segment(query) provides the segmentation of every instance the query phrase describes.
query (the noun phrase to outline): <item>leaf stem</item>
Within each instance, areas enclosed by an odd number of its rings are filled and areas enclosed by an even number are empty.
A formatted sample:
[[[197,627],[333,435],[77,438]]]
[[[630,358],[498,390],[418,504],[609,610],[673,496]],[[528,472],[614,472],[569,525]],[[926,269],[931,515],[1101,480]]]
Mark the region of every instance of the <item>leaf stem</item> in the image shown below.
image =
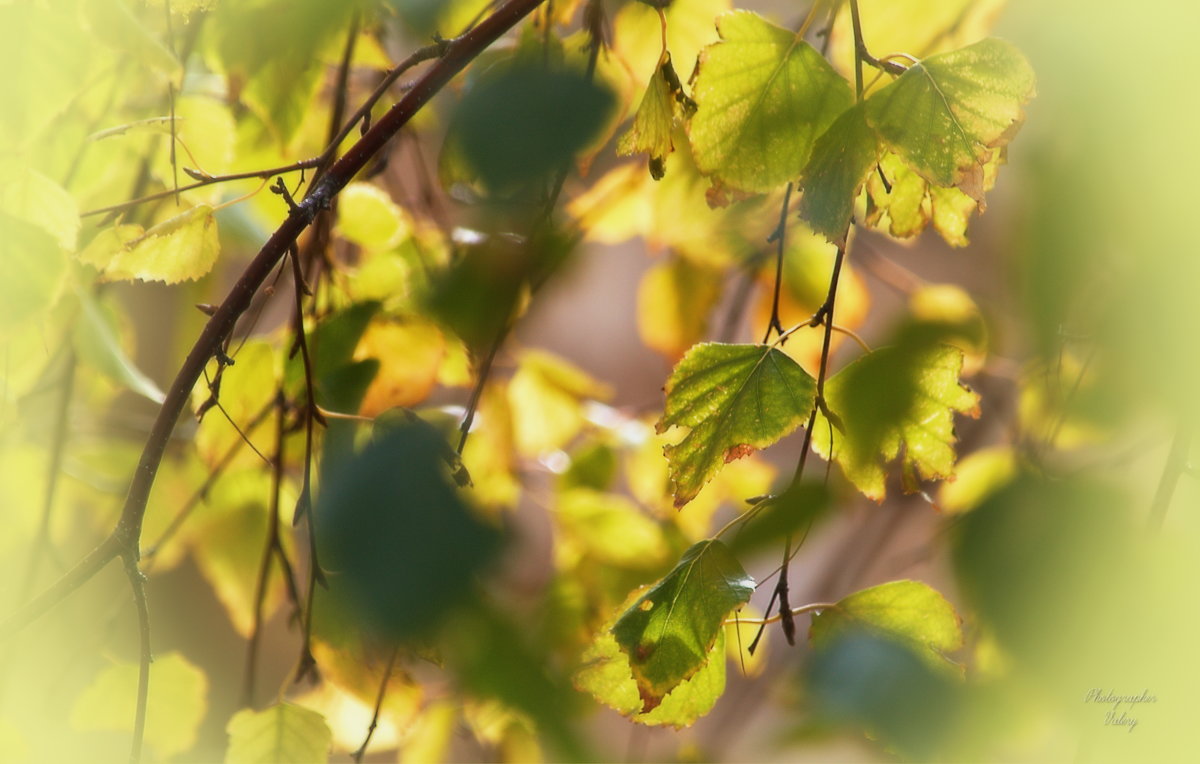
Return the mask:
[[[780,214],[778,226],[768,238],[768,242],[777,242],[776,268],[773,291],[772,312],[762,343],[766,344],[772,331],[778,332],[782,343],[784,328],[781,323],[779,310],[780,306],[781,286],[783,279],[783,266],[785,250],[788,209],[793,188],[793,183],[789,182],[786,188]]]
[[[382,707],[393,670],[399,654],[399,645],[395,645],[392,649],[376,698],[372,716],[364,740],[358,749],[350,755],[356,764],[361,762],[377,727]]]
[[[825,610],[835,609],[839,606],[835,603],[813,603],[789,609],[788,611],[791,616],[797,616],[807,613]],[[741,624],[763,626],[783,620],[783,616],[778,614],[773,616],[760,619],[753,619],[739,618],[725,621],[723,625],[737,625]]]

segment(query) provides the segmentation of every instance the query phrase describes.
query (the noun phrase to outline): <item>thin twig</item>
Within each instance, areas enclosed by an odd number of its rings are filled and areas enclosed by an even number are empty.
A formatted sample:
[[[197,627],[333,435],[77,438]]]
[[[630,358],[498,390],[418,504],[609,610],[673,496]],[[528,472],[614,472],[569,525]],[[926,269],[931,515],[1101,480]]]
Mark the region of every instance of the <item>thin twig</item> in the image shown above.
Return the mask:
[[[139,764],[143,746],[148,700],[150,673],[150,665],[153,660],[150,629],[148,601],[145,591],[145,579],[138,567],[137,557],[129,549],[123,553],[125,570],[132,592],[138,617],[140,646],[139,675],[130,758],[131,764]]]
[[[393,647],[377,694],[372,717],[362,744],[352,755],[353,760],[357,763],[361,762],[377,727],[382,707],[393,670],[399,654],[399,645]]]
[[[788,209],[793,188],[793,183],[789,182],[786,188],[780,214],[778,226],[767,241],[777,243],[776,267],[773,294],[771,316],[762,343],[766,344],[770,338],[772,330],[781,335],[784,330],[780,318],[780,301],[786,238],[786,231],[788,215]]]

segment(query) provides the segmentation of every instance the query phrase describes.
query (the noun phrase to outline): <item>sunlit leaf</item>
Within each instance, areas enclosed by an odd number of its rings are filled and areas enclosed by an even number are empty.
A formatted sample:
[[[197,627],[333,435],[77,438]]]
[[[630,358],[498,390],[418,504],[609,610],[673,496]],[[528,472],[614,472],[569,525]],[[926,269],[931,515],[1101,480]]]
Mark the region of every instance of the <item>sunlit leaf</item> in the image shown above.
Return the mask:
[[[177,99],[174,110],[177,118],[176,136],[182,147],[177,150],[177,163],[215,175],[229,171],[235,157],[236,128],[234,118],[229,106],[215,98],[196,96],[185,96]]]
[[[975,451],[963,458],[956,467],[955,481],[941,484],[938,495],[938,507],[948,514],[956,514],[972,510],[988,497],[1011,481],[1017,474],[1017,458],[1011,446],[996,446]]]
[[[855,106],[842,114],[817,141],[811,158],[804,169],[800,184],[801,193],[800,214],[814,230],[839,246],[844,246],[846,233],[853,215],[855,198],[868,173],[877,160],[878,148],[875,134],[867,124],[862,106]]]
[[[576,488],[559,493],[554,510],[554,516],[559,526],[569,539],[595,558],[605,564],[632,567],[648,567],[662,563],[666,546],[661,527],[629,500],[621,496],[580,488]]]
[[[840,419],[833,424],[820,411],[813,428],[813,448],[825,458],[835,460],[851,483],[871,499],[882,500],[885,494],[886,464],[900,456],[906,490],[915,490],[918,478],[928,480],[952,477],[955,457],[954,413],[978,416],[978,396],[959,382],[963,352],[947,345],[917,341],[875,350],[852,363],[830,378],[824,392],[829,409]]]
[[[387,409],[398,406],[409,407],[421,402],[428,396],[436,383],[446,343],[441,331],[434,324],[418,321],[402,322],[372,323],[360,340],[355,356],[360,359],[372,358],[379,361],[379,369],[367,391],[359,411],[363,416],[373,416]]]
[[[249,636],[254,627],[257,596],[258,577],[269,528],[269,499],[271,488],[270,476],[258,464],[244,469],[231,471],[221,477],[190,521],[187,532],[195,564],[224,608],[234,629],[242,636]],[[270,618],[283,602],[285,594],[284,584],[276,569],[263,592],[261,611],[264,618]],[[297,498],[286,485],[281,488],[280,507],[292,508]],[[281,533],[285,550],[290,551],[290,539]]]
[[[230,447],[245,435],[258,445],[258,431],[249,429],[250,424],[272,402],[279,379],[279,354],[273,346],[260,340],[247,341],[237,354],[233,365],[225,367],[220,378],[221,382],[215,397],[221,408],[208,408],[192,440],[201,456],[210,464],[218,462]],[[201,377],[193,391],[192,402],[197,411],[214,396],[208,381],[215,380],[218,364],[215,360],[209,363],[207,378]],[[247,459],[258,459],[250,453]]]
[[[960,48],[985,38],[1007,0],[858,0],[862,33],[867,49],[875,55],[905,54],[921,58],[940,52]],[[830,58],[845,76],[852,77],[854,72],[854,39],[849,4],[841,4],[831,33]],[[869,75],[866,84],[870,93],[872,85],[887,85],[887,78],[880,76],[874,83]]]
[[[280,703],[261,711],[242,709],[231,718],[226,728],[229,738],[229,744],[225,757],[226,764],[287,764],[291,762],[328,762],[331,737],[330,729],[320,713],[289,703]]]
[[[672,137],[674,123],[678,108],[674,87],[678,82],[668,54],[652,76],[640,103],[631,126],[618,140],[617,151],[618,155],[648,154],[650,159],[650,174],[657,180],[663,178],[665,157],[675,149]],[[673,83],[668,75],[675,78]]]
[[[216,220],[212,206],[201,204],[141,232],[131,226],[117,226],[103,242],[103,247],[93,243],[80,258],[102,270],[106,279],[156,281],[172,284],[200,278],[211,271],[220,250]],[[137,234],[131,238],[125,239],[131,233]]]
[[[938,592],[924,583],[903,579],[875,586],[854,593],[838,601],[835,607],[814,614],[808,637],[816,650],[828,645],[841,636],[856,630],[869,630],[909,644],[935,665],[946,665],[947,655],[963,648],[961,620],[949,602]]]
[[[864,106],[868,123],[875,129],[881,141],[900,156],[929,183],[945,187],[956,186],[976,200],[982,200],[983,168],[995,151],[1009,142],[1023,121],[1023,106],[1034,94],[1035,81],[1033,72],[1024,56],[1010,43],[990,38],[958,51],[935,55],[911,66],[902,76],[867,99]]]
[[[67,257],[55,239],[41,227],[0,211],[0,337],[12,328],[40,315],[54,304],[60,294],[67,271]]]
[[[708,343],[694,347],[675,368],[665,387],[666,403],[663,416],[656,426],[660,433],[674,426],[690,427],[691,431],[677,444],[663,448],[670,466],[675,505],[681,507],[690,501],[723,465],[774,443],[794,430],[811,412],[815,396],[815,381],[781,350],[764,346]]]
[[[589,693],[598,701],[637,722],[649,726],[668,725],[677,728],[688,727],[711,710],[725,689],[726,667],[725,656],[726,636],[723,631],[718,634],[705,659],[704,665],[696,673],[673,688],[662,700],[658,706],[647,712],[642,712],[643,702],[631,673],[629,658],[620,648],[608,624],[601,630],[581,658],[582,666],[573,679],[579,689]]]
[[[518,447],[523,454],[536,455],[565,446],[581,429],[585,421],[582,408],[583,402],[588,399],[604,399],[612,395],[608,387],[594,380],[575,366],[551,354],[541,351],[527,351],[522,354],[519,367],[509,384],[508,395],[513,414],[514,431]]]
[[[703,668],[729,613],[749,600],[756,584],[720,541],[710,540],[691,546],[673,570],[639,598],[614,624],[611,631],[622,651],[628,658],[645,713],[654,710],[669,692]],[[723,654],[718,654],[715,659],[724,661]]]
[[[86,0],[82,5],[82,10],[94,35],[106,44],[161,72],[169,73],[178,68],[179,63],[168,47],[152,33],[122,0]]]
[[[621,7],[613,20],[613,50],[629,74],[631,88],[640,88],[651,76],[659,60],[663,32],[661,22],[656,9],[639,2],[630,2]],[[721,13],[730,9],[730,0],[688,0],[684,2],[671,2],[665,9],[667,45],[672,57],[678,64],[684,79],[688,77],[702,48],[718,38],[713,20]]]
[[[162,760],[192,748],[196,741],[207,707],[208,680],[204,672],[176,651],[155,656],[151,669],[150,684],[152,702],[147,707],[145,741]],[[70,725],[77,730],[111,730],[129,732],[133,730],[135,702],[137,694],[139,667],[136,663],[116,663],[102,671],[78,697],[70,710]]]
[[[643,277],[638,289],[638,331],[643,343],[673,360],[677,360],[691,347],[705,337],[708,319],[721,294],[722,274],[715,269],[697,265],[683,258],[673,258],[654,265]]]
[[[384,190],[374,185],[359,182],[348,185],[340,194],[338,199],[338,229],[344,237],[365,248],[385,248],[395,244],[408,233],[409,225],[403,212],[391,199]]]
[[[53,237],[59,246],[66,252],[71,252],[75,249],[81,224],[78,209],[72,196],[56,182],[37,171],[18,162],[7,161],[0,165],[0,212],[37,226]]]
[[[952,246],[961,247],[969,244],[966,233],[970,219],[977,210],[982,213],[986,206],[983,200],[973,198],[959,188],[931,185],[894,153],[886,152],[878,164],[879,172],[868,175],[867,186],[872,205],[865,221],[868,225],[881,227],[885,214],[889,232],[893,237],[906,238],[918,235],[930,224]],[[986,193],[995,185],[998,169],[1003,160],[1003,151],[998,151],[983,165],[981,192]]]
[[[718,17],[718,29],[723,40],[705,49],[693,93],[698,109],[690,124],[689,133],[698,168],[729,187],[749,191],[767,191],[797,177],[809,159],[815,140],[854,101],[848,83],[838,75],[818,52],[794,34],[749,12],[737,10]]]

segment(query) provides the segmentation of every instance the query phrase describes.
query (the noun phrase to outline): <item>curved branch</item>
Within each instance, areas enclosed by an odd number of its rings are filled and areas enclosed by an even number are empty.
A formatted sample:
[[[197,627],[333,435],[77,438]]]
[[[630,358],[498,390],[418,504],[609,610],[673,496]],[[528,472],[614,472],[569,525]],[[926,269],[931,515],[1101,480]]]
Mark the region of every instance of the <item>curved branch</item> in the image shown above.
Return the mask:
[[[473,29],[446,44],[444,55],[419,77],[413,87],[368,131],[336,161],[293,209],[248,265],[203,330],[170,387],[143,450],[120,517],[112,533],[52,587],[0,623],[0,638],[15,633],[66,597],[116,557],[128,553],[136,561],[148,498],[167,444],[197,380],[247,307],[257,290],[300,235],[344,187],[431,98],[479,54],[541,4],[544,0],[509,0]]]

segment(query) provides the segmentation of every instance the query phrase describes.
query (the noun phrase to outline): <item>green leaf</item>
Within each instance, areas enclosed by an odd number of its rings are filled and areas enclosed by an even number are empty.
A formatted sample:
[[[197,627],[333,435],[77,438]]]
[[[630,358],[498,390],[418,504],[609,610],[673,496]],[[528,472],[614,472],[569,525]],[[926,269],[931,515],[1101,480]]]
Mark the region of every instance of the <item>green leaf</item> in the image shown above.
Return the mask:
[[[654,710],[673,689],[703,668],[729,612],[748,601],[756,584],[721,541],[706,540],[692,546],[672,571],[642,596],[619,617],[611,631],[622,651],[628,658],[645,713]]]
[[[636,722],[650,726],[669,725],[677,729],[689,726],[710,711],[724,691],[726,682],[726,663],[724,654],[726,639],[724,631],[719,632],[702,668],[669,692],[658,706],[648,712],[642,712],[642,701],[632,675],[628,656],[622,651],[607,625],[598,635],[582,656],[583,665],[575,676],[575,684],[581,690],[589,693],[597,700]]]
[[[208,681],[205,673],[176,651],[156,656],[151,668],[150,682],[151,702],[147,709],[145,740],[163,760],[190,749],[195,745],[201,723],[207,710]],[[70,725],[77,730],[111,730],[125,732],[132,731],[138,683],[139,667],[136,663],[118,663],[105,668],[80,694],[70,711]]]
[[[101,310],[94,299],[87,293],[80,289],[79,298],[83,313],[82,320],[77,323],[74,337],[76,352],[94,367],[110,378],[138,394],[156,403],[163,403],[164,395],[160,388],[136,366],[123,349],[109,318]]]
[[[816,231],[838,246],[844,246],[859,189],[878,158],[878,147],[875,135],[867,123],[862,105],[856,106],[843,113],[817,141],[812,156],[804,170],[800,182],[802,194],[799,207],[800,216]]]
[[[983,168],[996,150],[1009,142],[1023,121],[1023,106],[1035,93],[1035,76],[1028,62],[1014,46],[1001,40],[988,39],[962,49],[929,57],[913,66],[892,83],[868,98],[865,103],[867,120],[887,147],[896,152],[928,182],[943,187],[957,186],[974,199],[983,200]]]
[[[759,345],[733,345],[706,343],[694,347],[677,366],[665,385],[666,403],[664,414],[655,427],[660,434],[673,426],[685,426],[693,428],[678,444],[664,447],[664,453],[669,463],[675,506],[681,507],[690,502],[723,465],[774,443],[794,430],[812,410],[815,398],[815,381],[794,361],[780,350]]]
[[[72,196],[58,184],[41,173],[20,163],[9,161],[0,166],[0,210],[41,228],[51,235],[65,252],[73,252],[76,247],[81,224],[77,206]]]
[[[114,228],[102,239],[92,243],[81,256],[81,260],[102,269],[107,280],[127,280],[160,281],[169,284],[198,279],[207,274],[215,264],[219,250],[218,230],[213,208],[202,203],[141,233],[140,227],[120,225]]]
[[[240,710],[230,720],[226,729],[229,736],[229,745],[225,757],[226,764],[281,764],[319,762],[327,762],[332,739],[331,732],[322,715],[312,710],[288,703],[279,703],[260,712],[249,709]]]
[[[673,127],[678,107],[674,88],[678,83],[669,54],[664,54],[664,58],[656,69],[641,100],[632,125],[618,140],[617,155],[648,154],[650,158],[650,171],[655,180],[661,179],[665,171],[665,157],[675,149],[672,137]]]
[[[961,350],[944,344],[911,341],[869,352],[829,379],[825,391],[827,405],[840,421],[832,423],[819,411],[813,433],[813,447],[819,454],[838,463],[848,480],[867,496],[878,501],[885,497],[885,464],[901,456],[906,490],[916,490],[917,477],[928,480],[951,478],[955,463],[953,414],[957,412],[978,417],[978,396],[958,382],[964,357]]]
[[[815,649],[821,649],[848,632],[865,629],[907,643],[935,665],[946,665],[946,655],[963,648],[961,620],[950,603],[938,592],[924,583],[908,580],[885,583],[856,592],[838,601],[835,607],[814,615],[809,633],[810,642]]]
[[[567,163],[595,137],[604,125],[614,105],[612,93],[580,72],[546,67],[540,59],[535,62],[515,61],[485,74],[464,97],[455,114],[447,140],[461,148],[463,158],[489,190],[500,193],[510,193]]]
[[[717,26],[722,39],[703,51],[693,95],[699,108],[690,123],[689,133],[697,167],[727,186],[753,192],[768,191],[797,177],[808,161],[815,141],[854,100],[848,83],[830,67],[821,54],[791,32],[746,11],[734,11],[718,17]]]
[[[316,508],[320,558],[330,572],[330,585],[343,592],[362,620],[395,639],[427,634],[447,612],[470,596],[476,574],[485,568],[499,547],[498,531],[478,519],[449,481],[443,456],[450,449],[432,427],[409,424],[384,429],[359,453],[344,457],[326,470]]]
[[[4,336],[12,328],[38,316],[50,308],[58,299],[67,271],[67,257],[55,239],[41,227],[0,211],[0,336]]]

